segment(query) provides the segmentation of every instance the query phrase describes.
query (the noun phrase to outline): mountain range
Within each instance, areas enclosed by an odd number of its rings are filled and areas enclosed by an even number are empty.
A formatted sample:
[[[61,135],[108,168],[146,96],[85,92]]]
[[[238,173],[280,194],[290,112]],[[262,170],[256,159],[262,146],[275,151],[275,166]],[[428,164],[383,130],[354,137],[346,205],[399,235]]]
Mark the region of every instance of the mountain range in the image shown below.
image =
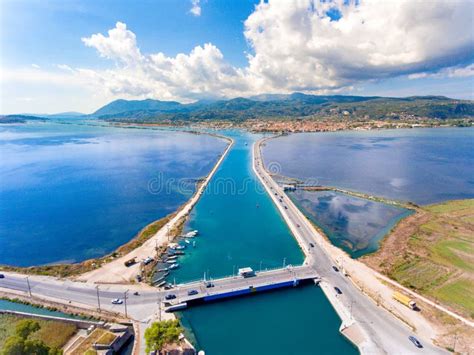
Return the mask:
[[[199,101],[189,104],[184,104],[174,101],[163,101],[150,99],[142,100],[125,100],[121,99],[113,101],[89,115],[82,115],[78,113],[67,113],[52,115],[33,115],[38,117],[93,118],[111,121],[132,122],[188,121],[209,120],[242,120],[258,118],[268,119],[277,118],[301,118],[316,117],[358,119],[381,119],[426,118],[433,119],[472,118],[474,114],[474,101],[453,99],[441,96],[418,96],[399,98],[372,96],[320,95],[311,95],[300,93],[291,94],[269,94],[259,95],[248,98],[237,98],[225,100],[207,100]],[[5,122],[8,117],[19,117],[19,115],[11,115],[2,117],[1,122]]]
[[[183,104],[174,101],[144,100],[117,100],[112,102],[93,113],[92,117],[114,121],[125,121],[144,122],[170,120],[206,120],[210,119],[241,120],[256,118],[272,118],[279,117],[304,118],[310,116],[333,117],[339,116],[357,118],[379,119],[390,118],[395,119],[410,116],[440,119],[474,117],[474,101],[452,99],[440,96],[422,96],[398,98],[334,95],[322,96],[297,93],[287,95],[276,95],[272,94],[260,95],[249,98],[236,98],[227,100],[207,101],[200,101],[190,104]]]

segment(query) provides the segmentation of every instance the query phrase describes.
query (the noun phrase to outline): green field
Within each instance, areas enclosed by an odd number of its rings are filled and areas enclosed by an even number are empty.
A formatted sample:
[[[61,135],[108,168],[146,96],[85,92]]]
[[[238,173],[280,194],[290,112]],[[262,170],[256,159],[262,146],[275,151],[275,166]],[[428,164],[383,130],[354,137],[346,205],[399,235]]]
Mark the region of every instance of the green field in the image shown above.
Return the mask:
[[[51,348],[61,349],[66,343],[75,333],[77,329],[75,325],[67,323],[55,321],[50,321],[39,319],[35,319],[39,324],[41,328],[36,332],[31,335],[31,339],[36,339],[42,341]],[[16,316],[7,314],[0,314],[0,353],[7,338],[15,334],[15,330],[17,323],[26,318]]]
[[[449,306],[459,313],[474,319],[474,199],[469,200],[451,201],[444,203],[425,207],[424,211],[429,215],[429,221],[418,226],[416,231],[408,238],[408,246],[401,253],[392,253],[397,256],[386,262],[388,266],[385,270],[388,275],[402,284]]]

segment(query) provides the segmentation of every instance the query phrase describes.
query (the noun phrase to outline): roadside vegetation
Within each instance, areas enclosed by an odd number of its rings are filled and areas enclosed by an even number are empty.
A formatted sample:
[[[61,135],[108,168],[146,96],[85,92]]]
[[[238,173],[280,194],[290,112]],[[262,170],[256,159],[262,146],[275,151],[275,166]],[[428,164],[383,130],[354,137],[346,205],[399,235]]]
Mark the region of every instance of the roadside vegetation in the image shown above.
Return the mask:
[[[178,320],[165,320],[167,321],[154,322],[150,327],[146,329],[145,334],[146,348],[146,352],[149,353],[153,351],[159,351],[163,349],[166,345],[170,345],[177,342],[179,339],[179,337],[183,330],[180,325]]]
[[[0,354],[5,355],[40,354],[62,354],[61,349],[76,332],[77,328],[72,324],[56,321],[27,319],[13,315],[3,314],[0,317]]]
[[[383,244],[381,250],[363,258],[365,262],[402,284],[449,307],[461,315],[474,319],[474,253],[474,199],[451,201],[421,208],[416,215],[409,217],[396,228]]]

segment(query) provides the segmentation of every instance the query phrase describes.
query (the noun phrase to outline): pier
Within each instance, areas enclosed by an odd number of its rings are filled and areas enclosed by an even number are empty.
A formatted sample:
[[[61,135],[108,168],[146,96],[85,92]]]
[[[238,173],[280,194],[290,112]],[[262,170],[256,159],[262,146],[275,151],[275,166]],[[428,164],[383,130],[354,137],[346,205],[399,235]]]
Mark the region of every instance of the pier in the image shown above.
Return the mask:
[[[316,271],[312,267],[306,266],[286,266],[288,267],[267,271],[256,272],[253,277],[234,276],[210,280],[204,280],[178,285],[174,288],[168,291],[167,295],[173,295],[177,298],[170,300],[164,300],[167,311],[173,311],[185,308],[192,304],[207,302],[233,297],[249,295],[255,293],[269,291],[281,288],[295,287],[302,283],[309,282],[319,282],[320,278]]]

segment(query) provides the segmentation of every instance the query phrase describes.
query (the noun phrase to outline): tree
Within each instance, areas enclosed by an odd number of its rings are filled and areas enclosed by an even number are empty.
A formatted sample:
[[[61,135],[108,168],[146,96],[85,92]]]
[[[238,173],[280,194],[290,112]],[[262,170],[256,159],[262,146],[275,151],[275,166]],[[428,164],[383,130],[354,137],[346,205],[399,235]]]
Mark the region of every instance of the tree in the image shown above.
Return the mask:
[[[25,342],[24,339],[18,336],[14,335],[7,338],[4,344],[2,351],[2,355],[24,355]]]
[[[18,322],[16,326],[16,334],[7,338],[1,352],[2,355],[54,355],[58,353],[56,349],[51,349],[42,340],[28,339],[29,336],[41,328],[38,322],[30,319],[26,319]]]
[[[27,339],[29,335],[37,331],[41,328],[38,322],[30,319],[26,319],[19,321],[16,326],[16,335],[22,338],[23,339]]]
[[[178,320],[166,320],[168,321],[155,322],[145,331],[146,349],[147,353],[154,351],[161,350],[164,345],[173,343],[177,341],[182,331]]]
[[[4,346],[2,350],[2,355],[49,355],[50,348],[43,342],[39,340],[26,340],[17,335],[8,338],[5,342]]]

